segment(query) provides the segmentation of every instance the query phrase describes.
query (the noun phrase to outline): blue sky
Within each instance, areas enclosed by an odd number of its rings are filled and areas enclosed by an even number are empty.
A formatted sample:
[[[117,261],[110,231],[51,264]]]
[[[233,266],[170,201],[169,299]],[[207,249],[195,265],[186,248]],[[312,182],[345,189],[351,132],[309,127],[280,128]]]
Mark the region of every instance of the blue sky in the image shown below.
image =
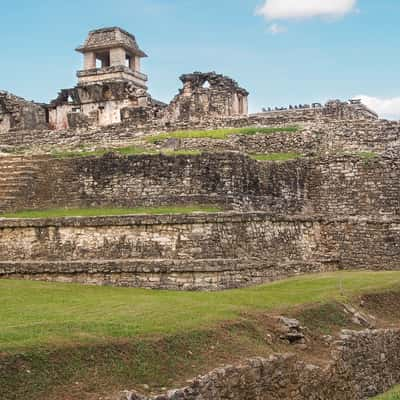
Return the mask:
[[[398,49],[400,6],[400,0],[143,0],[14,0],[1,8],[0,19],[0,55],[0,88],[35,101],[48,101],[56,96],[59,89],[75,86],[75,73],[81,66],[81,56],[73,49],[83,42],[89,30],[105,26],[120,26],[135,34],[140,46],[150,57],[143,62],[143,71],[149,75],[149,90],[153,97],[168,102],[181,86],[178,78],[180,74],[195,71],[215,71],[229,75],[250,91],[250,111],[257,111],[263,107],[324,101],[331,98],[347,99],[361,95],[383,115],[400,118],[400,90],[399,83],[400,53]]]

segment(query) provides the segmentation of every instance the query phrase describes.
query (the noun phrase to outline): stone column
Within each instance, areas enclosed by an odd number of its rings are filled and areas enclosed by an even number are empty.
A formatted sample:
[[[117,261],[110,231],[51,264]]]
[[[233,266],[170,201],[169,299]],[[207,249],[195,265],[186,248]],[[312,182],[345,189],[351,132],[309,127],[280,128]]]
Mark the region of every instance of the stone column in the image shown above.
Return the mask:
[[[140,61],[140,57],[133,55],[132,58],[133,56],[132,63],[132,69],[135,71],[140,72],[141,66]]]
[[[249,97],[245,96],[242,98],[243,104],[243,110],[242,114],[244,115],[248,115],[248,98]]]
[[[238,97],[237,93],[233,93],[232,104],[232,114],[235,115],[239,114],[239,103],[240,99]]]
[[[125,66],[126,54],[125,49],[121,48],[112,48],[110,51],[110,66]]]
[[[84,69],[86,70],[95,69],[96,67],[96,56],[94,52],[88,52],[84,54]]]

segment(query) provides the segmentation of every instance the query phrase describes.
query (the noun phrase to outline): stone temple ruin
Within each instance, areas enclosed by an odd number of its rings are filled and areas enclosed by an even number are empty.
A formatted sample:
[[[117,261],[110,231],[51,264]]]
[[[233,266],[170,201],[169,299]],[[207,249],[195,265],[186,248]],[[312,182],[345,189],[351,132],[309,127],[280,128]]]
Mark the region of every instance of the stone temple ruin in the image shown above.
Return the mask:
[[[196,72],[180,76],[183,87],[169,104],[153,99],[147,90],[147,76],[141,70],[141,59],[148,56],[138,45],[135,36],[120,28],[114,27],[91,31],[83,45],[75,49],[83,55],[83,69],[77,72],[78,82],[74,88],[61,90],[57,98],[49,104],[36,104],[4,92],[0,92],[0,132],[4,133],[15,130],[40,130],[44,129],[60,131],[64,130],[106,126],[123,122],[133,126],[165,128],[177,123],[207,124],[212,120],[218,120],[220,125],[230,125],[229,119],[248,118],[248,92],[230,78],[213,72],[207,73]],[[377,115],[358,101],[342,102],[337,100],[328,102],[325,106],[301,107],[269,110],[260,114],[265,119],[280,122],[307,121],[328,118],[333,120],[350,119],[377,119]]]
[[[120,122],[127,119],[136,120],[144,123],[151,119],[157,119],[169,122],[180,120],[194,120],[206,116],[247,115],[247,92],[230,79],[214,73],[205,74],[197,73],[181,76],[184,87],[169,106],[152,98],[147,91],[147,76],[141,72],[140,59],[147,56],[139,47],[134,36],[119,28],[106,28],[90,32],[84,44],[76,49],[84,55],[84,69],[77,72],[78,84],[75,88],[62,90],[56,100],[52,101],[49,107],[49,127],[58,130],[79,127],[104,126]]]
[[[78,84],[75,88],[62,90],[56,100],[52,101],[49,107],[49,126],[57,130],[83,126],[100,126],[121,122],[121,109],[128,107],[144,107],[159,104],[151,99],[147,92],[147,76],[140,71],[140,59],[147,56],[139,47],[134,36],[119,28],[107,28],[90,32],[84,44],[76,49],[84,56],[84,69],[77,72]]]
[[[106,28],[90,32],[84,44],[77,49],[84,56],[84,69],[78,72],[78,83],[74,88],[61,90],[57,99],[48,104],[34,103],[0,91],[0,212],[57,208],[136,207],[208,204],[219,207],[222,212],[180,215],[138,216],[20,220],[0,218],[0,277],[9,277],[184,290],[214,290],[251,285],[301,273],[355,268],[374,269],[397,269],[400,261],[397,245],[400,239],[399,174],[400,123],[382,120],[358,100],[340,101],[267,110],[254,114],[248,114],[248,92],[230,78],[220,74],[195,72],[180,76],[183,86],[168,105],[155,99],[147,92],[147,76],[141,71],[140,60],[146,56],[133,35],[119,28]],[[197,138],[182,136],[168,137],[170,131],[211,130],[219,128],[235,129],[234,134],[213,138],[204,134]],[[297,155],[287,162],[277,163],[265,158],[271,154]],[[117,150],[121,145],[141,150],[129,156],[120,155]],[[79,155],[82,150],[104,150],[104,156]],[[54,156],[60,152],[72,152],[73,157]],[[250,128],[250,134],[239,133],[242,128]]]
[[[181,79],[183,86],[169,104],[153,99],[147,90],[147,76],[141,71],[140,60],[146,56],[133,35],[119,28],[107,28],[91,31],[84,44],[77,49],[84,56],[84,69],[78,72],[78,83],[74,88],[64,89],[51,104],[40,104],[0,91],[0,278],[24,279],[174,290],[221,290],[249,286],[307,273],[358,270],[400,270],[400,122],[382,120],[358,100],[326,102],[270,109],[254,114],[248,114],[248,92],[230,78],[213,72],[183,74]],[[124,392],[122,400],[227,399],[364,400],[400,382],[400,337],[398,329],[376,330],[343,331],[339,341],[324,335],[324,349],[333,351],[329,361],[314,365],[315,353],[303,360],[287,354],[248,360],[237,365],[224,367],[189,382],[187,387],[155,397],[133,392]],[[214,206],[217,211],[160,215],[117,215],[88,217],[16,218],[5,213],[32,210],[167,206]],[[25,357],[17,356],[15,370],[27,376]],[[303,329],[295,324],[283,337],[298,337]],[[186,133],[188,129],[201,131],[199,137]],[[260,331],[269,345],[269,341],[262,325]]]

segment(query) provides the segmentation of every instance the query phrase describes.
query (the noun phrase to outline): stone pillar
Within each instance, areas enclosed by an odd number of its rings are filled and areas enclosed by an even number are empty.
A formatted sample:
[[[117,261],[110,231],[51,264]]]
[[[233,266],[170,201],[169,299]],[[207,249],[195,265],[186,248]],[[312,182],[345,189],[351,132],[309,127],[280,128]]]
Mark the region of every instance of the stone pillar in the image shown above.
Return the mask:
[[[239,114],[239,103],[240,99],[238,97],[237,93],[233,93],[232,104],[232,114],[235,115]]]
[[[126,53],[125,49],[121,48],[112,48],[110,51],[110,66],[125,66],[126,54]]]
[[[133,57],[132,62],[132,69],[135,71],[140,72],[141,66],[140,57],[136,56],[131,56]]]
[[[94,52],[88,52],[84,54],[84,70],[96,69],[96,56]]]
[[[248,115],[248,97],[246,96],[245,95],[242,99],[243,103],[243,107],[242,114],[244,115]]]

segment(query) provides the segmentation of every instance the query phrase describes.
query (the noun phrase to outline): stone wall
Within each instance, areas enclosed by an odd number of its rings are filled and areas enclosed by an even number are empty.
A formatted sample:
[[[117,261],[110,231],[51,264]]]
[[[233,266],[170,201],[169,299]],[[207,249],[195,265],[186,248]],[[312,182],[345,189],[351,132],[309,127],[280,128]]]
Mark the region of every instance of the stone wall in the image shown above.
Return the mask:
[[[301,159],[280,163],[254,161],[244,155],[215,153],[192,156],[141,155],[126,157],[110,154],[103,157],[56,159],[49,157],[5,157],[0,162],[0,210],[67,207],[118,206],[125,207],[172,204],[215,204],[241,212],[204,215],[149,217],[80,218],[39,220],[0,220],[0,272],[1,276],[172,289],[220,289],[250,285],[302,273],[347,269],[398,269],[400,265],[400,225],[399,180],[400,162],[398,158],[382,157],[367,159],[349,156]],[[263,210],[269,213],[248,213],[249,210]]]
[[[279,132],[268,134],[259,134],[250,136],[238,135],[232,135],[225,139],[183,139],[160,142],[160,147],[188,150],[194,149],[206,151],[210,148],[214,151],[237,151],[250,154],[283,153],[293,152],[303,154],[317,155],[326,154],[338,154],[346,152],[375,152],[380,153],[398,149],[400,144],[400,125],[397,121],[343,121],[337,122],[327,121],[319,123],[307,124],[296,132]],[[260,118],[250,117],[252,126],[268,126],[268,124]]]
[[[295,356],[289,354],[272,356],[268,359],[258,358],[248,360],[238,365],[228,366],[219,368],[204,376],[196,378],[190,385],[185,388],[171,391],[166,394],[149,398],[136,393],[126,393],[120,398],[124,400],[217,400],[240,399],[263,400],[364,400],[386,391],[396,384],[400,383],[400,331],[395,328],[385,330],[370,330],[359,332],[348,331],[344,332],[339,342],[335,343],[332,353],[332,359],[327,366],[315,365],[302,361]]]
[[[31,102],[19,97],[13,95],[7,92],[0,91],[0,134],[1,134],[11,131],[20,130],[27,130],[44,129],[48,128],[47,117],[47,111],[45,107],[39,104]]]
[[[276,120],[280,120],[280,123],[298,121],[309,121],[318,120],[324,118],[328,118],[332,120],[378,120],[378,114],[371,110],[362,103],[361,100],[350,100],[347,102],[343,102],[339,100],[330,100],[323,106],[319,103],[314,103],[311,105],[290,106],[289,108],[278,108],[266,110],[257,115]]]
[[[267,135],[245,136],[235,135],[224,141],[200,139],[193,141],[183,140],[174,145],[179,148],[196,148],[214,151],[223,151],[230,150],[257,153],[294,151],[307,154],[311,153],[349,151],[376,151],[381,152],[394,147],[398,149],[400,142],[400,123],[387,121],[333,121],[329,119],[322,119],[318,122],[305,122],[297,133],[278,133]],[[235,117],[203,120],[197,123],[189,121],[182,121],[160,125],[159,119],[148,116],[154,114],[155,108],[136,108],[138,109],[123,108],[121,112],[128,117],[125,123],[94,129],[79,128],[60,131],[42,130],[24,130],[0,134],[0,148],[11,149],[28,149],[32,151],[36,151],[54,148],[67,148],[81,146],[109,146],[129,143],[161,131],[170,131],[190,129],[212,129],[216,128],[261,127],[282,126],[281,118],[273,119],[266,115],[255,115],[247,117]],[[298,123],[293,121],[283,125]],[[151,124],[147,118],[153,118]],[[134,119],[132,123],[129,118]]]
[[[400,212],[399,196],[400,184],[398,178],[400,171],[400,162],[397,158],[381,157],[366,159],[351,156],[299,159],[281,163],[255,161],[243,155],[232,153],[222,154],[217,153],[195,156],[138,155],[127,157],[110,154],[100,158],[94,157],[65,159],[43,158],[4,158],[0,160],[0,175],[5,170],[3,184],[0,188],[0,210],[44,209],[62,207],[119,206],[124,207],[198,203],[219,204],[229,209],[246,210],[261,210],[283,214],[293,214],[335,216],[398,216]],[[10,179],[12,175],[8,171],[25,179],[11,179],[9,187],[6,178]],[[2,200],[13,195],[12,203],[6,203]]]
[[[248,102],[247,98],[249,93],[230,78],[213,72],[207,73],[193,72],[195,73],[182,75],[180,78],[183,84],[183,88],[179,93],[171,102],[165,111],[163,118],[169,121],[201,121],[202,119],[219,118],[226,116],[239,115],[247,115],[248,111]]]
[[[0,220],[0,276],[4,278],[21,278],[141,287],[158,289],[195,290],[213,290],[247,286],[305,273],[331,271],[341,269],[362,269],[395,270],[400,268],[400,254],[397,244],[400,239],[400,222],[398,218],[388,221],[384,219],[348,218],[337,219],[275,216],[264,213],[224,213],[210,214],[163,216],[133,216],[86,218],[66,218],[45,220]]]
[[[49,115],[51,128],[59,131],[69,129],[80,129],[83,131],[87,131],[89,127],[106,126],[121,122],[121,110],[132,107],[134,109],[149,108],[154,113],[158,110],[163,108],[165,105],[152,99],[145,89],[139,88],[133,83],[129,81],[112,81],[102,83],[96,82],[91,84],[79,85],[71,89],[65,89],[61,91],[56,99],[52,101],[49,107],[50,111]],[[79,121],[85,123],[75,123],[76,119],[79,114]]]

